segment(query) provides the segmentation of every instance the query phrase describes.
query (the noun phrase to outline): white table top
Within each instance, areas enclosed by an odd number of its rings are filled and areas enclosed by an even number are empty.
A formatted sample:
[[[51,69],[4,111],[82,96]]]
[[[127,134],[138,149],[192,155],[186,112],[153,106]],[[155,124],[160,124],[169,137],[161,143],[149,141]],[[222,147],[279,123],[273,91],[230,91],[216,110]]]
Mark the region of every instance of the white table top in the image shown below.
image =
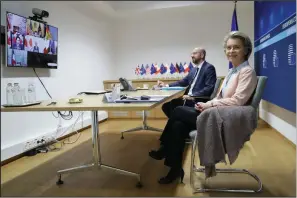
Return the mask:
[[[102,110],[102,111],[106,110],[111,111],[130,111],[149,110],[154,108],[157,106],[169,101],[174,98],[181,97],[184,93],[185,89],[183,90],[142,90],[127,92],[121,92],[121,94],[128,94],[128,96],[156,95],[170,95],[166,97],[158,102],[138,103],[107,103],[103,102],[103,95],[78,95],[61,100],[56,100],[57,104],[47,106],[52,100],[43,101],[38,105],[29,106],[25,107],[1,107],[1,112],[25,112],[48,111],[97,111]],[[83,103],[71,104],[67,101],[71,98],[79,98],[83,99]]]

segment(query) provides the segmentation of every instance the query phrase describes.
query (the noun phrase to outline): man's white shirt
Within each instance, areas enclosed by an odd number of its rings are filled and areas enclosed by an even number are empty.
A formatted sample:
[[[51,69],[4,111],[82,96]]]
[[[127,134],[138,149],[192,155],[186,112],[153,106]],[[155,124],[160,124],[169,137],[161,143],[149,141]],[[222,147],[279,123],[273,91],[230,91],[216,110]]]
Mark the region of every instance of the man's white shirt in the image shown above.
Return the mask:
[[[193,82],[192,83],[189,91],[188,94],[189,95],[191,96],[192,94],[192,89],[193,89],[196,82],[198,78],[201,68],[205,61],[202,62],[197,66],[198,72]]]

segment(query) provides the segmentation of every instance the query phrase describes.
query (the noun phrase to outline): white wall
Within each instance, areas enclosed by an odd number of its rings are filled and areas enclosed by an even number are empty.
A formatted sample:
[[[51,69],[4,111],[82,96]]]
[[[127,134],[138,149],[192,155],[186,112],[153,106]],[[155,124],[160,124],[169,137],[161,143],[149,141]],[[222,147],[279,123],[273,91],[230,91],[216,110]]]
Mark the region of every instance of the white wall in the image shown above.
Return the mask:
[[[198,6],[155,10],[124,17],[118,21],[115,40],[116,42],[115,59],[117,67],[116,77],[135,78],[133,70],[138,64],[151,64],[156,62],[161,63],[181,62],[190,61],[190,54],[194,47],[201,46],[205,47],[207,54],[206,60],[216,67],[218,75],[226,75],[228,71],[228,62],[225,58],[222,45],[224,36],[230,31],[231,20],[234,7],[234,3],[230,1],[224,2],[213,2]],[[254,38],[254,15],[253,2],[238,2],[237,10],[239,29],[249,35],[253,41]],[[250,60],[250,64],[254,64],[253,55]]]
[[[25,16],[32,16],[32,8],[38,8],[46,10],[50,13],[50,17],[45,21],[59,28],[58,33],[58,70],[36,69],[45,85],[52,96],[57,99],[72,96],[84,90],[96,90],[103,89],[103,85],[102,81],[108,79],[113,79],[113,52],[110,23],[102,19],[92,19],[85,16],[65,5],[65,2],[53,2],[19,1],[15,2],[11,1],[1,2],[1,24],[5,26],[5,14],[7,10]],[[27,141],[45,134],[55,134],[59,120],[53,117],[52,112],[39,112],[29,113],[1,113],[1,161],[20,153],[23,151],[23,142]],[[37,100],[45,100],[49,98],[39,81],[35,77],[32,69],[26,68],[5,68],[4,63],[5,52],[3,46],[1,46],[1,104],[5,103],[5,87],[8,82],[19,82],[21,87],[26,88],[29,81],[33,81],[37,90]],[[68,121],[62,120],[61,127],[66,127],[72,124],[79,114],[75,112],[72,120]],[[90,114],[85,114],[84,119],[84,126],[90,124]],[[106,112],[100,112],[99,118],[103,119],[107,117]]]

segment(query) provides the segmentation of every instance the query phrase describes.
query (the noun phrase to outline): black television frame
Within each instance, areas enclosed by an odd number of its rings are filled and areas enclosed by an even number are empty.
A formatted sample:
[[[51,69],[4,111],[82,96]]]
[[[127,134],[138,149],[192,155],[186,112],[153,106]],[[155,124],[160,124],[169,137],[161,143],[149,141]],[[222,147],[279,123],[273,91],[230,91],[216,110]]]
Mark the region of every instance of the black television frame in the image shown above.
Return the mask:
[[[3,25],[1,25],[1,46],[4,45],[5,47],[5,35],[6,37],[5,30],[5,26]]]
[[[8,66],[8,59],[7,61],[8,55],[7,37],[8,36],[7,33],[8,32],[7,27],[7,14],[10,13],[16,15],[20,17],[26,18],[28,20],[35,21],[39,23],[43,23],[41,21],[35,20],[28,17],[23,16],[19,14],[13,13],[15,12],[6,11],[5,20],[5,27],[4,25],[5,32],[5,42],[4,46],[5,50],[5,66],[8,68],[28,68],[35,69],[33,68],[48,69],[58,69],[59,64],[58,57],[58,49],[57,52],[57,66],[51,66],[53,67],[47,66],[49,67],[39,66],[33,66],[35,67],[29,66]],[[46,22],[45,22],[42,24],[53,27],[57,29],[57,50],[58,48],[59,38],[58,27],[51,25],[50,25]]]

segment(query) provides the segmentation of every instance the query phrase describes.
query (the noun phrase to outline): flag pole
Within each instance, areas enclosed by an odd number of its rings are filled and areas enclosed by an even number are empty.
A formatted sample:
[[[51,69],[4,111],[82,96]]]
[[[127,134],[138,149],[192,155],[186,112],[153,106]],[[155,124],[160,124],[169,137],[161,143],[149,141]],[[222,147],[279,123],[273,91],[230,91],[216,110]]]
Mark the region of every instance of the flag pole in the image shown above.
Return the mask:
[[[234,8],[231,21],[231,31],[238,31],[239,27],[238,29],[237,17],[236,10],[236,6],[237,0],[233,0],[234,4]],[[229,62],[229,69],[231,69],[233,67],[231,62]]]

